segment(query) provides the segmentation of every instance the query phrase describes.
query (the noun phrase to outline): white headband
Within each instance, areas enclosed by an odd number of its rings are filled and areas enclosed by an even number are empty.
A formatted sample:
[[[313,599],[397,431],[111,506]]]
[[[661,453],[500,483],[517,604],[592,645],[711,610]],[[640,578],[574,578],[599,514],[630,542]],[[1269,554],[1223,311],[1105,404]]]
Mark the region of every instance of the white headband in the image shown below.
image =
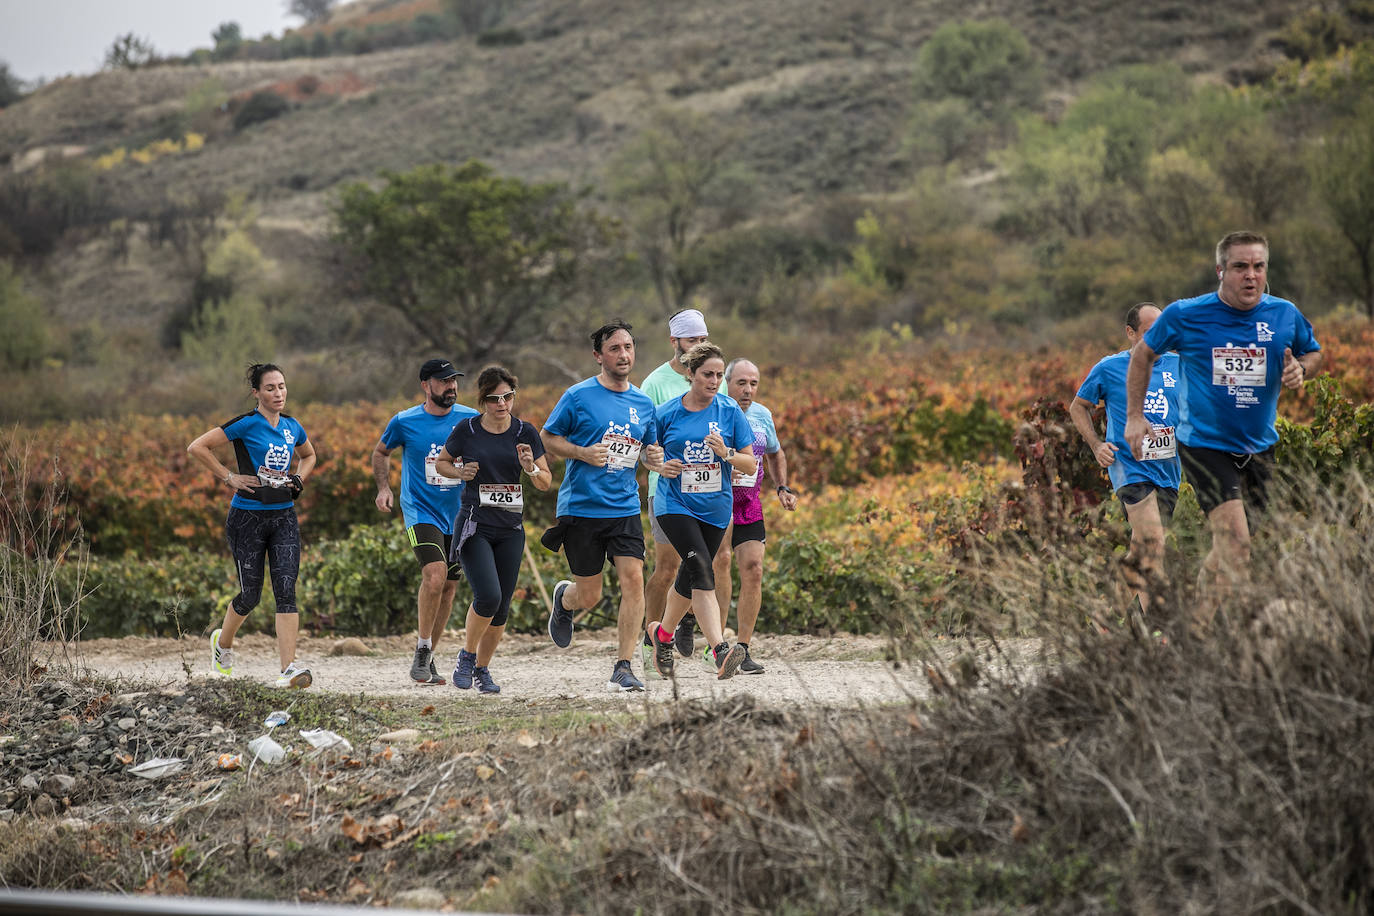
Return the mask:
[[[677,338],[685,338],[704,337],[708,335],[707,327],[702,313],[695,309],[687,309],[673,316],[670,320],[669,325],[670,337]]]

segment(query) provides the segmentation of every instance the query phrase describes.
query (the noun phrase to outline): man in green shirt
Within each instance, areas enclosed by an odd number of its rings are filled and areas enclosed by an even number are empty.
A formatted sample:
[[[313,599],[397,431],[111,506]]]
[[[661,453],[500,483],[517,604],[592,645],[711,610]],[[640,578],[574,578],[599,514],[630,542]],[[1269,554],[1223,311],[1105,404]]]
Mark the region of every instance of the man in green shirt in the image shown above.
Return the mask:
[[[669,320],[669,340],[674,352],[672,358],[652,371],[639,386],[656,406],[680,397],[690,389],[689,372],[680,359],[692,347],[709,339],[703,314],[694,308],[676,312]],[[652,574],[645,582],[645,612],[649,625],[661,621],[665,611],[667,593],[677,574],[681,560],[657,522],[652,503],[660,475],[650,472],[648,483],[650,529],[654,544],[654,566]],[[678,652],[685,658],[693,654],[695,618],[689,613],[676,628],[674,642]],[[655,671],[652,658],[653,649],[646,635],[643,648],[645,676],[652,676]]]

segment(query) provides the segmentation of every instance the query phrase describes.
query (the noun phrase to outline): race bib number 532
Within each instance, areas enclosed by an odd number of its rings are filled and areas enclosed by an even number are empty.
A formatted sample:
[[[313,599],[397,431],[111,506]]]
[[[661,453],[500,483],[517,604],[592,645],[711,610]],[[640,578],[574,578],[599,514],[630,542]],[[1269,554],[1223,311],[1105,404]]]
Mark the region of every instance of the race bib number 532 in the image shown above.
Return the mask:
[[[1266,349],[1261,347],[1217,347],[1212,349],[1212,384],[1220,386],[1264,387],[1266,383]]]

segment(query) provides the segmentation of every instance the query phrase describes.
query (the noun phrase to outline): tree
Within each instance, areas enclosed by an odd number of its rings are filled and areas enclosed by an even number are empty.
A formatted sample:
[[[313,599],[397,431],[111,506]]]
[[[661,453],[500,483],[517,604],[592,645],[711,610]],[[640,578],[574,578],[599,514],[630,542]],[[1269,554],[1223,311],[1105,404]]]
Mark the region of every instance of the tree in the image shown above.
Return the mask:
[[[1361,299],[1368,317],[1374,320],[1374,104],[1366,104],[1363,111],[1350,121],[1333,129],[1323,140],[1310,160],[1313,183],[1341,236],[1349,245],[1353,260],[1346,285]]]
[[[344,188],[332,209],[334,238],[356,261],[363,287],[398,312],[426,343],[472,366],[513,345],[550,339],[555,332],[555,319],[575,295],[592,254],[609,241],[609,224],[582,204],[585,196],[557,183],[532,184],[499,175],[483,163],[471,161],[461,166],[423,165],[404,173],[382,173],[387,184],[378,191],[359,181]]]
[[[44,319],[44,309],[36,299],[26,293],[20,278],[8,262],[0,260],[0,364],[23,370],[32,368],[40,363],[48,349],[48,334]]]
[[[136,36],[132,31],[117,37],[106,51],[104,64],[106,69],[123,69],[136,70],[156,61],[157,55],[151,43],[146,39]]]
[[[1033,107],[1039,103],[1044,87],[1044,71],[1040,58],[1023,35],[1004,19],[943,24],[921,47],[917,56],[915,82],[916,93],[923,99],[936,100],[952,96],[966,100],[974,109],[995,120],[1002,120],[1017,108]]]
[[[237,22],[229,21],[220,24],[212,33],[212,39],[215,45],[212,56],[216,60],[226,60],[235,56],[243,43],[242,31],[240,26]]]
[[[326,22],[330,18],[337,0],[288,0],[287,5],[288,14],[304,19],[306,23]]]
[[[17,75],[13,74],[7,62],[0,61],[0,109],[8,107],[21,99],[24,94],[23,82]]]
[[[709,117],[689,110],[662,108],[652,114],[650,125],[611,160],[609,181],[611,196],[625,208],[635,245],[648,270],[665,310],[681,309],[703,277],[688,267],[693,254],[711,232],[729,228],[747,217],[756,185],[747,172],[728,158],[737,136]]]
[[[497,26],[504,15],[504,0],[445,0],[445,6],[453,18],[457,22],[462,33],[466,35],[475,35]]]

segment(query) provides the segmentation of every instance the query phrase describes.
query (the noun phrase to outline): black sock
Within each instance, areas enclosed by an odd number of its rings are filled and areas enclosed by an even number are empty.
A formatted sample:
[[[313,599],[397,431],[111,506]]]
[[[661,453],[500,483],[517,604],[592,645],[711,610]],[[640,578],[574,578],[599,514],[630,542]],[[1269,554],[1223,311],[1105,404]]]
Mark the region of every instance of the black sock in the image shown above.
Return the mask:
[[[713,652],[716,657],[721,657],[728,651],[729,647],[728,642],[723,642],[714,648]]]

